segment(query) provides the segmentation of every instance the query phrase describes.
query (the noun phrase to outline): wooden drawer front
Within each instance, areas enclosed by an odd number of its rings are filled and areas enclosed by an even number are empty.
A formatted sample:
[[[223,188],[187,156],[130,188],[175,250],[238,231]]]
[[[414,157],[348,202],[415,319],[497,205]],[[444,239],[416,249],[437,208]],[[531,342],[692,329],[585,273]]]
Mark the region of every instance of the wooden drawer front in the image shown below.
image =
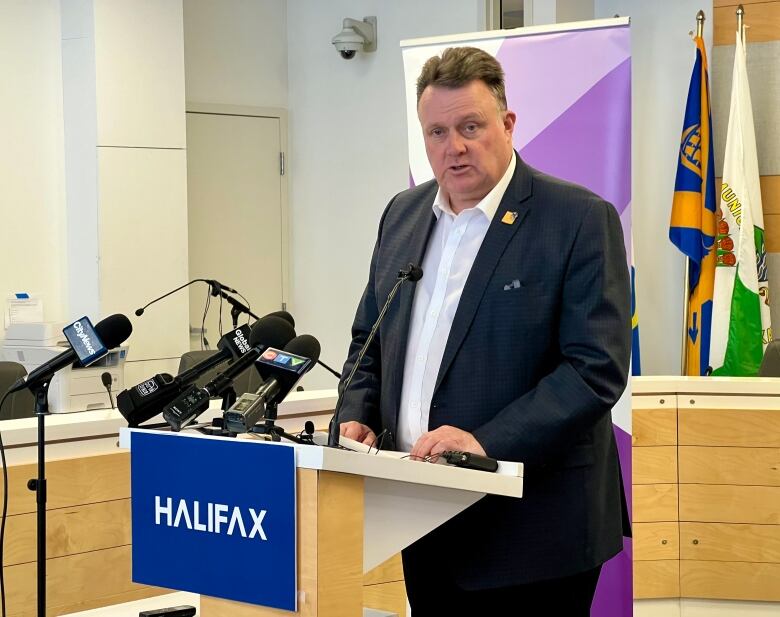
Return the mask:
[[[761,562],[780,563],[780,525],[761,525],[714,523],[680,523],[680,550],[681,558],[691,560]]]
[[[677,408],[668,409],[634,409],[632,413],[632,445],[637,446],[660,446],[677,444]]]
[[[769,447],[780,448],[780,410],[758,410],[754,409],[736,410],[710,409],[678,409],[679,445]]]
[[[682,560],[680,564],[680,589],[682,597],[734,600],[780,601],[780,564],[709,561],[694,561]]]
[[[130,500],[126,499],[48,511],[47,518],[47,559],[131,544]],[[36,513],[11,516],[7,521],[5,553],[5,566],[36,561]]]
[[[653,523],[633,523],[633,548],[635,561],[680,559],[679,547],[679,528],[677,522],[657,522]]]
[[[677,448],[673,446],[654,446],[650,447],[636,447],[632,449],[632,484],[653,484],[674,483],[678,482],[677,469]]]
[[[47,462],[46,469],[48,497],[47,502],[47,510],[70,507],[81,504],[130,498],[130,461],[128,452],[119,452],[114,454],[106,454]],[[37,464],[11,466],[8,470],[9,480],[9,498],[8,515],[36,512],[35,493],[27,489],[27,481],[37,476]],[[0,486],[0,499],[3,490]]]
[[[637,522],[678,521],[678,486],[674,484],[656,484],[652,485],[633,485],[633,504],[632,521]]]
[[[370,608],[397,614],[402,617],[406,617],[406,600],[405,585],[403,581],[397,581],[364,586],[363,589],[363,602],[362,606]]]
[[[680,446],[679,451],[679,483],[780,486],[780,448],[705,447],[695,446]]]
[[[635,561],[633,565],[633,581],[634,599],[680,597],[680,560],[659,560],[657,561]]]
[[[768,524],[780,524],[780,487],[680,484],[679,489],[679,499],[680,521]]]
[[[146,597],[166,592],[160,589],[131,583],[131,547],[125,546],[47,560],[47,614],[56,615],[72,612],[92,599],[103,598],[103,605],[110,603],[105,598],[133,592],[140,592],[136,597]],[[4,568],[9,617],[33,615],[36,605],[36,563],[29,563]]]

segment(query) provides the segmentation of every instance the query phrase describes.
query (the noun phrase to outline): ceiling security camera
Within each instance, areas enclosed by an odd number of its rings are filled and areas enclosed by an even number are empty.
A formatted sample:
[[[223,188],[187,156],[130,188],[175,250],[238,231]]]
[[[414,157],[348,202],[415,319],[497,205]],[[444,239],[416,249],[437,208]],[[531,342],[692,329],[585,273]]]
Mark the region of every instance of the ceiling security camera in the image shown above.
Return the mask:
[[[376,31],[377,19],[374,15],[370,17],[365,17],[363,21],[347,18],[343,20],[342,28],[341,32],[332,38],[332,43],[343,58],[348,60],[354,58],[358,51],[371,52],[376,50]]]

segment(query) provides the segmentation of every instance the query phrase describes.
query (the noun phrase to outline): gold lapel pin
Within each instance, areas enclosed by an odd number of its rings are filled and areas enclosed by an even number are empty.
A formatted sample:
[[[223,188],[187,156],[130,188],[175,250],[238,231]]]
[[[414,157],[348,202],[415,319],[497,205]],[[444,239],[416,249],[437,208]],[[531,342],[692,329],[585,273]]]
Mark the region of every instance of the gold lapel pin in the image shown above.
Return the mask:
[[[508,211],[502,216],[501,222],[508,225],[512,225],[517,220],[518,216],[518,212],[512,212]]]

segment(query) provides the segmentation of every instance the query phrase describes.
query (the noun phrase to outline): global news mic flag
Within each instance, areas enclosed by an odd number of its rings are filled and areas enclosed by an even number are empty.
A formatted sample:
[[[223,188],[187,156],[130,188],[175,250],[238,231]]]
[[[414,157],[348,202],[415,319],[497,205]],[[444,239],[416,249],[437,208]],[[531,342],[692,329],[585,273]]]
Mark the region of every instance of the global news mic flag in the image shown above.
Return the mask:
[[[687,360],[685,371],[686,375],[704,375],[708,371],[709,360],[715,266],[716,202],[711,120],[706,52],[702,37],[695,37],[696,57],[690,83],[677,162],[677,170],[669,233],[669,238],[688,258],[689,285],[687,290],[689,303],[686,319],[686,340]]]

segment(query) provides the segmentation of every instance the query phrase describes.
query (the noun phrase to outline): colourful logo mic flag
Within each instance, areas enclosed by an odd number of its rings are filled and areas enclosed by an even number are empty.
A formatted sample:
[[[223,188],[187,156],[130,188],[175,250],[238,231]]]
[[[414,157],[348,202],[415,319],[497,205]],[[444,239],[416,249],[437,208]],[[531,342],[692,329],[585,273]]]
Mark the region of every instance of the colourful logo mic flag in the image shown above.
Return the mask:
[[[687,375],[704,375],[708,372],[715,267],[716,201],[711,121],[706,53],[702,37],[695,37],[696,59],[693,69],[686,106],[679,152],[669,234],[670,239],[688,258],[689,289],[689,305],[686,320]]]
[[[714,368],[713,374],[723,376],[757,376],[766,345],[772,340],[766,253],[762,204],[753,117],[746,63],[746,50],[741,35],[737,32],[729,119],[727,133],[718,225],[711,363]]]

